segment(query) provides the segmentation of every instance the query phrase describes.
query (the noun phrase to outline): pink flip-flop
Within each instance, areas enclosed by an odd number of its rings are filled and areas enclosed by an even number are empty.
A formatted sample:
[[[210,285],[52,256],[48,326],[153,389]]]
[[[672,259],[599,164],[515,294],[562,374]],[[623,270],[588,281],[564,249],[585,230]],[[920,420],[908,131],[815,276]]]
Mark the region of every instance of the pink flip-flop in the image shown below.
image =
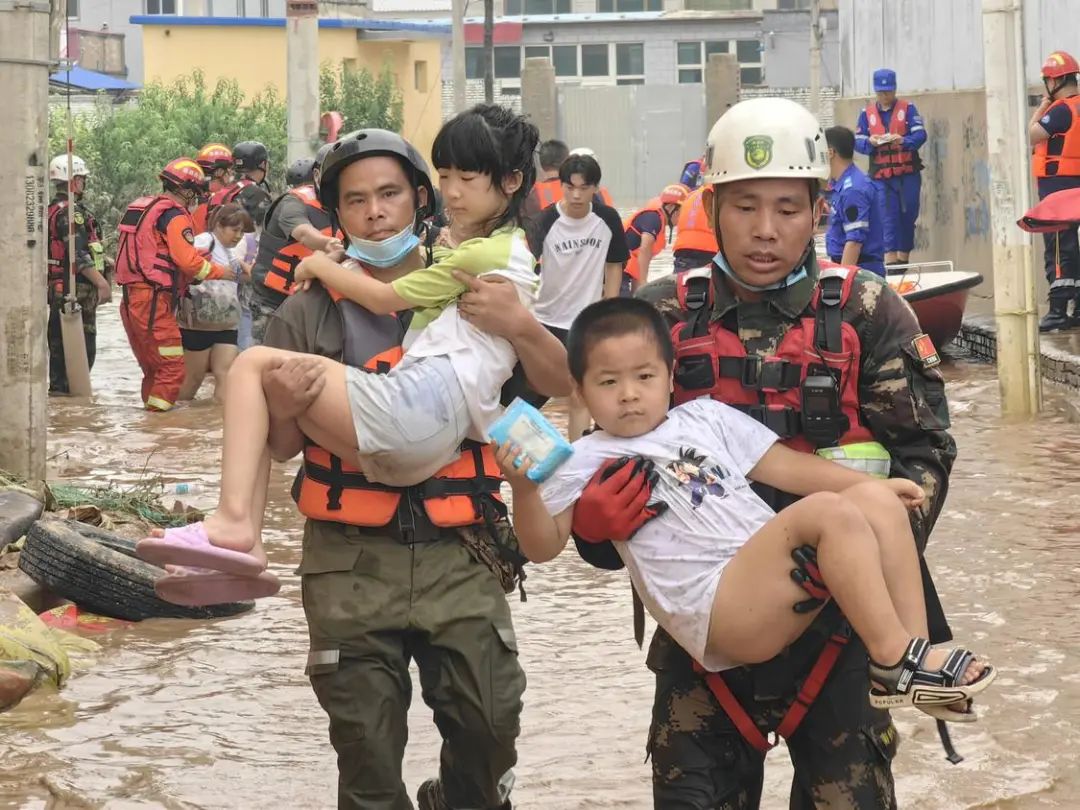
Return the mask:
[[[254,577],[265,570],[265,565],[250,554],[216,546],[211,543],[202,521],[180,527],[166,529],[163,537],[149,537],[139,541],[136,546],[136,552],[140,558],[160,567],[167,565],[177,565],[193,568],[202,568],[241,576]]]
[[[243,601],[272,596],[278,592],[281,584],[277,577],[265,570],[255,576],[243,576],[216,571],[196,569],[178,569],[155,581],[155,591],[159,598],[173,604],[192,607]]]

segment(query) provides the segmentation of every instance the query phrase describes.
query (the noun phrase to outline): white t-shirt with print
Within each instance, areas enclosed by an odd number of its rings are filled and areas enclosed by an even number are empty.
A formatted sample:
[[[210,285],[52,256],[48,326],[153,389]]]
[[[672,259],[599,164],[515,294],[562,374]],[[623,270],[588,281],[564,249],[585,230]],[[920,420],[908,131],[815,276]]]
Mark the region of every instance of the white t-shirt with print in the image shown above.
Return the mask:
[[[713,400],[701,399],[671,409],[665,422],[649,433],[635,438],[618,438],[599,431],[574,442],[574,453],[541,488],[542,501],[553,516],[574,504],[593,474],[606,460],[628,455],[640,455],[655,461],[660,477],[652,495],[670,505],[668,511],[644,525],[629,541],[615,544],[648,611],[687,652],[711,672],[731,668],[738,664],[706,654],[710,616],[721,572],[740,547],[776,513],[750,489],[746,476],[778,438],[775,433],[741,412]]]

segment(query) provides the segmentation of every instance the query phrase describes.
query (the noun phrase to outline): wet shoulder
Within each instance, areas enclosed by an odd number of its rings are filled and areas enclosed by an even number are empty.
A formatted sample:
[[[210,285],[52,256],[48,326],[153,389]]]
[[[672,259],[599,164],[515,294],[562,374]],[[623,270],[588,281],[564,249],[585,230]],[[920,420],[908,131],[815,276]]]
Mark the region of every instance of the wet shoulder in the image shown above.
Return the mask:
[[[874,273],[860,269],[855,277],[844,319],[852,322],[860,332],[879,341],[886,340],[896,341],[904,339],[909,340],[920,332],[917,319],[912,309],[902,296],[881,277]]]
[[[648,283],[638,290],[635,296],[654,305],[665,317],[672,324],[684,320],[685,314],[678,302],[677,283],[674,275],[670,275]]]

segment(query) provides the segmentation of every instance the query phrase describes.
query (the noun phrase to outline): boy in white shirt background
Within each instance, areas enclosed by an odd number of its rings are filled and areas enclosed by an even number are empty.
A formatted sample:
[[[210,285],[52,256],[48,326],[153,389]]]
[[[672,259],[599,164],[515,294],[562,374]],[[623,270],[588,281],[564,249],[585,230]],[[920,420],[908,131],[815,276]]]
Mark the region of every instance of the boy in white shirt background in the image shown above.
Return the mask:
[[[541,281],[535,312],[537,319],[565,344],[568,331],[576,316],[588,305],[600,299],[618,296],[624,264],[630,257],[621,220],[615,208],[595,202],[601,179],[601,168],[593,156],[573,154],[560,165],[559,176],[562,183],[563,199],[546,208],[535,222],[530,235],[530,244],[534,255],[539,260]],[[571,441],[580,438],[589,425],[589,412],[577,398],[570,398],[568,436]]]

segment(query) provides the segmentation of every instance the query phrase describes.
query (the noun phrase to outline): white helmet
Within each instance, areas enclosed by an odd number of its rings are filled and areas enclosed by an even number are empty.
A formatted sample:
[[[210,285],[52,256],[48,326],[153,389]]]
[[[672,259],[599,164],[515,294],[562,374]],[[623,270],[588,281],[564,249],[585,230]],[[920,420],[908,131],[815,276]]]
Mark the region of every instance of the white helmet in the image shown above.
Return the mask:
[[[68,156],[65,154],[56,157],[50,162],[49,169],[49,179],[53,181],[64,182],[69,182],[68,169]],[[77,177],[81,176],[88,177],[90,173],[87,168],[85,161],[78,156],[72,155],[71,160],[72,176]]]
[[[595,151],[587,147],[577,147],[569,152],[569,156],[587,156],[595,159],[596,155]]]
[[[719,185],[748,179],[775,178],[803,178],[826,181],[830,172],[823,129],[814,114],[796,102],[781,98],[756,98],[737,103],[721,116],[709,133],[703,174],[705,184]]]

